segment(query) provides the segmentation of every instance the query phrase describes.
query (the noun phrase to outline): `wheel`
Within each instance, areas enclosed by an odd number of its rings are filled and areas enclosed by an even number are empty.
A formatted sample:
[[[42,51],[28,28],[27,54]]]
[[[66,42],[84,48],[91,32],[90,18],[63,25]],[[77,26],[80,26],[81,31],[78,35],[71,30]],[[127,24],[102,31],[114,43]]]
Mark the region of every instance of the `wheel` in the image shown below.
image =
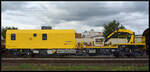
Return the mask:
[[[115,51],[114,53],[113,51],[113,57],[114,55],[117,59],[119,56],[119,52]]]

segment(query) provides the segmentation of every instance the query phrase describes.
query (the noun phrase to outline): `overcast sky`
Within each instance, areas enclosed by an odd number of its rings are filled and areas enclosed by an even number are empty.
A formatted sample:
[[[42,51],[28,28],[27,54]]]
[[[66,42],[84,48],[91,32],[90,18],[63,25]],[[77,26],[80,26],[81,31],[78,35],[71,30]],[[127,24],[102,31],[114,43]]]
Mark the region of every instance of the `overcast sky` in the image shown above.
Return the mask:
[[[135,2],[129,1],[109,1],[103,2],[105,1],[100,1],[80,2],[82,1],[76,2],[72,2],[74,1],[68,2],[63,1],[59,2],[49,1],[50,2],[43,1],[45,2],[35,1],[37,2],[27,1],[12,1],[6,2],[8,1],[2,1],[2,27],[11,26],[17,27],[20,29],[40,29],[42,25],[48,25],[53,27],[53,29],[75,29],[77,33],[78,32],[84,32],[85,30],[90,31],[88,30],[94,29],[95,31],[102,32],[104,28],[103,29],[103,24],[107,24],[113,20],[115,20],[114,19],[118,21],[128,29],[132,30],[133,31],[137,34],[142,34],[145,29],[149,28],[149,6],[147,1],[133,1]]]

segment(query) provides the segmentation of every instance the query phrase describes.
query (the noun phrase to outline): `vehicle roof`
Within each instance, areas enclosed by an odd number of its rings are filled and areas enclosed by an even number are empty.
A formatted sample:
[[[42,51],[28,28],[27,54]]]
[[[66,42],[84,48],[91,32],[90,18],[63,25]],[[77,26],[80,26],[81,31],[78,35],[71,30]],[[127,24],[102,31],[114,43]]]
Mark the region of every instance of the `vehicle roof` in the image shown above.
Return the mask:
[[[43,32],[48,33],[49,32],[54,33],[52,32],[57,33],[55,32],[60,33],[74,33],[76,31],[73,29],[56,29],[48,30],[34,29],[26,29],[22,30],[7,30],[7,33],[11,32],[20,33],[22,32],[27,33],[25,32],[30,33],[35,33],[33,32],[38,33],[42,32],[43,34]]]

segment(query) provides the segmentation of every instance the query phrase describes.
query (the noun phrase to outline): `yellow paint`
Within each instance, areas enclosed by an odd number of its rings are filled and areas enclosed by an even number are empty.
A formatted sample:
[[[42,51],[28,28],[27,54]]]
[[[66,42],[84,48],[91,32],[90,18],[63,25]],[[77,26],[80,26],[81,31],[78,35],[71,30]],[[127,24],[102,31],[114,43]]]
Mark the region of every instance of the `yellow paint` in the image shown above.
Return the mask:
[[[142,36],[142,43],[144,43],[145,45],[144,44],[144,49],[146,49],[146,39],[145,36]]]
[[[75,30],[71,29],[65,29],[61,30],[7,30],[6,35],[6,48],[9,49],[72,49],[76,48],[75,45]],[[11,34],[14,33],[16,34],[16,40],[12,41],[14,40],[11,40]],[[42,40],[42,34],[45,33],[47,34],[47,40]],[[35,32],[37,35],[35,38],[33,35]]]
[[[110,34],[107,38],[111,37],[112,35],[118,32],[126,32],[131,34],[135,33],[130,30],[124,29],[120,29],[118,30],[117,30]]]

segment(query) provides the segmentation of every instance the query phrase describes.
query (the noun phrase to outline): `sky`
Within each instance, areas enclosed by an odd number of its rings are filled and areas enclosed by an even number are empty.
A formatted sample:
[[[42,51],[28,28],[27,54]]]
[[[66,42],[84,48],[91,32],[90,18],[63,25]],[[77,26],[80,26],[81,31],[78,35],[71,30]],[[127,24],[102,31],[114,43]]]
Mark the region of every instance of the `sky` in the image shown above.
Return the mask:
[[[101,1],[85,1],[87,2],[82,1],[76,2],[78,1],[73,2],[73,1],[47,1],[41,2],[43,1],[2,1],[1,8],[1,25],[2,27],[11,26],[17,27],[19,29],[41,29],[41,26],[45,26],[44,25],[48,26],[52,26],[53,29],[75,29],[76,32],[80,33],[85,31],[85,30],[89,31],[89,30],[93,29],[98,32],[103,32],[104,28],[103,27],[104,24],[108,24],[110,22],[114,20],[118,21],[126,28],[131,30],[135,32],[135,34],[141,34],[143,33],[145,29],[149,28],[149,6],[148,1]]]

